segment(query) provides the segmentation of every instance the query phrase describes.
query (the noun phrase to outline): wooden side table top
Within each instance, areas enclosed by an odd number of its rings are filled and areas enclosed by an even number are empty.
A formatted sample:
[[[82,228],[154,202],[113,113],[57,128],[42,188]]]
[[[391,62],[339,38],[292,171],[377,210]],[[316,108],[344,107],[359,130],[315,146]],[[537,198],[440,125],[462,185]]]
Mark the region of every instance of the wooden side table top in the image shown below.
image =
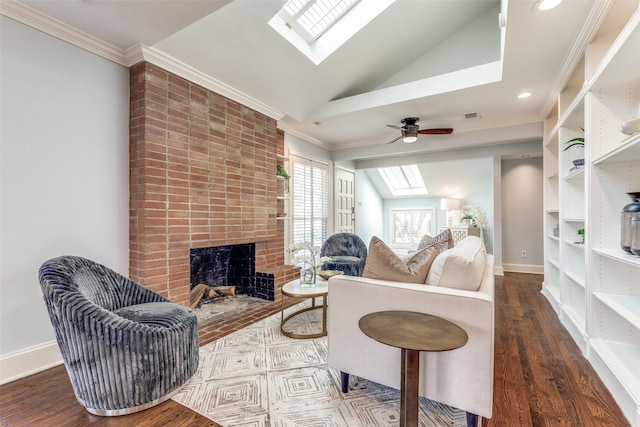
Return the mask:
[[[444,351],[456,349],[465,345],[468,340],[468,335],[460,326],[439,317],[421,313],[406,311],[384,311],[367,314],[359,320],[359,326],[364,334],[382,343],[399,348],[420,351]]]

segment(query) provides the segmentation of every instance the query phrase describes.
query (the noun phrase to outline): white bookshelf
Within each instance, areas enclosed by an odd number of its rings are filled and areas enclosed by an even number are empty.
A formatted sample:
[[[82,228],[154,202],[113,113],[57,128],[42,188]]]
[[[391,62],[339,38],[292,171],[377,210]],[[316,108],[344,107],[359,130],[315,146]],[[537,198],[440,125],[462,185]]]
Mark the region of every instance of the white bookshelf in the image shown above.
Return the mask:
[[[545,137],[543,145],[545,192],[545,277],[543,292],[560,317],[561,321],[609,389],[618,404],[633,426],[640,427],[640,257],[624,252],[620,247],[621,209],[632,200],[625,193],[640,191],[640,134],[626,135],[617,130],[620,123],[639,114],[640,94],[640,13],[637,2],[613,2],[599,32],[584,53],[584,57],[560,95],[555,110],[545,121]],[[563,150],[564,142],[583,134],[586,148]],[[573,168],[572,160],[585,158],[585,167]],[[577,233],[582,227],[585,231],[584,244]],[[559,238],[552,232],[557,223],[560,229]]]

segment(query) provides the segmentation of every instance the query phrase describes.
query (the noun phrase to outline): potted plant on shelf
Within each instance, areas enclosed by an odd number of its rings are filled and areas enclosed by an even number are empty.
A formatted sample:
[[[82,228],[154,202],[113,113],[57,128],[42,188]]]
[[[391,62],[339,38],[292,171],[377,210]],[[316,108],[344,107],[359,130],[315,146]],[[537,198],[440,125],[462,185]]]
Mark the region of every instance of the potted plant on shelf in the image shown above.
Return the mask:
[[[282,165],[277,165],[277,175],[283,177],[285,182],[285,190],[288,194],[289,190],[289,181],[290,177]]]
[[[565,142],[565,148],[562,150],[565,151],[573,147],[580,147],[584,148],[585,146],[585,142],[584,137],[577,137],[569,140]],[[583,166],[584,164],[584,158],[580,158],[582,159],[577,159],[573,160],[573,163],[575,167]],[[584,128],[580,126],[580,128],[584,133]]]

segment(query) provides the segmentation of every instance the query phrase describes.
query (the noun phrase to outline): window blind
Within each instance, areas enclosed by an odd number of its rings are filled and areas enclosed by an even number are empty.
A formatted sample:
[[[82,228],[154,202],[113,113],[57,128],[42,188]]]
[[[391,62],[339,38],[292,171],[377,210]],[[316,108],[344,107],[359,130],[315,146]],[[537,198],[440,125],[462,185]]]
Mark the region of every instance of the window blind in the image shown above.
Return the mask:
[[[292,160],[293,165],[292,186],[292,204],[293,210],[292,243],[310,242],[314,245],[320,246],[327,237],[328,227],[328,165],[293,155]]]

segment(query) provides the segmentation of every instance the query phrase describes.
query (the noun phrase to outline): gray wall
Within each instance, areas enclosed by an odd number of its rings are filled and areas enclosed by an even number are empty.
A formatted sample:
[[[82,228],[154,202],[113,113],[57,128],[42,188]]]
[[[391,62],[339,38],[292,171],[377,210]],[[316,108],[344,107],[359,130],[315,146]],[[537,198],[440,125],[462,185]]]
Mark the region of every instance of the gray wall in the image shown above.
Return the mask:
[[[506,271],[530,271],[534,267],[539,269],[541,274],[544,256],[543,249],[543,167],[542,157],[502,161],[502,188],[503,248],[503,265]],[[523,258],[521,254],[522,250],[527,250],[527,257]],[[519,266],[528,266],[524,268]]]
[[[54,340],[54,336],[38,283],[38,269],[45,259],[65,254],[74,254],[91,258],[127,275],[129,264],[128,232],[129,176],[128,149],[128,69],[84,51],[2,16],[0,20],[1,40],[1,157],[0,314],[0,356]]]
[[[383,222],[383,200],[369,179],[364,170],[356,170],[355,184],[356,194],[356,219],[355,232],[368,246],[372,236],[377,236],[382,238]]]

